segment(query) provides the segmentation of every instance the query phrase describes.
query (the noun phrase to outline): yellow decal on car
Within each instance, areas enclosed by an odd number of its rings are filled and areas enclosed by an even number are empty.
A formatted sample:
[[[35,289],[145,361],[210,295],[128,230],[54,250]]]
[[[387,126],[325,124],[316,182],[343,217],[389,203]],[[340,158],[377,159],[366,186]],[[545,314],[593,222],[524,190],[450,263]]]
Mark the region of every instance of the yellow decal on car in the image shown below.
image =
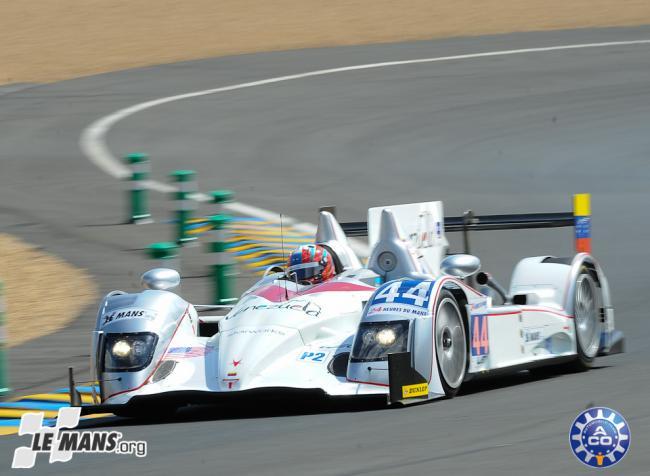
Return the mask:
[[[421,383],[417,384],[402,386],[402,398],[411,398],[423,396],[428,396],[428,383]]]

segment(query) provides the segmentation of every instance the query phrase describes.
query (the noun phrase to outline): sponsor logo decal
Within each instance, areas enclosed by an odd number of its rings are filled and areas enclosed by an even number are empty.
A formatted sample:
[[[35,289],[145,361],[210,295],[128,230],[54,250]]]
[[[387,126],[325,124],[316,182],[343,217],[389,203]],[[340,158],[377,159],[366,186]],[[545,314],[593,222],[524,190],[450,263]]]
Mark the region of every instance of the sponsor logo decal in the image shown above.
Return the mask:
[[[526,328],[522,329],[521,333],[524,343],[529,343],[536,342],[542,340],[542,329],[536,328]]]
[[[211,352],[213,348],[201,347],[175,347],[168,349],[165,357],[174,358],[189,358],[202,357]]]
[[[487,313],[487,301],[486,299],[482,299],[477,301],[470,304],[470,310],[472,313],[485,314]]]
[[[239,383],[239,378],[234,378],[230,377],[228,378],[223,378],[222,381],[227,384],[229,390],[233,389],[233,387],[238,381]]]
[[[222,378],[223,383],[227,384],[229,390],[232,390],[234,386],[239,380],[237,371],[231,370],[226,373],[226,378]],[[231,365],[236,368],[238,366],[242,363],[242,359],[237,360],[233,359],[231,362]]]
[[[429,305],[431,298],[431,291],[435,281],[403,280],[405,281],[396,281],[387,283],[378,289],[370,302],[366,316],[389,313],[392,314],[406,314],[414,316],[425,316],[429,315]]]
[[[314,352],[306,351],[301,353],[298,359],[299,361],[308,362],[324,362],[328,354],[327,352]]]
[[[575,216],[575,238],[591,238],[591,217],[587,216]]]
[[[472,357],[473,368],[477,370],[486,370],[479,367],[484,366],[488,365],[487,364],[488,356],[486,353],[486,355],[476,356],[477,357]]]
[[[377,314],[384,314],[388,313],[395,314],[406,314],[416,316],[426,316],[429,314],[427,310],[413,308],[407,305],[381,305],[377,306],[371,306],[368,311],[367,316],[371,316]]]
[[[224,336],[232,336],[240,334],[251,335],[274,335],[285,336],[287,332],[274,328],[236,328],[229,331],[225,331],[221,334]]]
[[[245,312],[254,311],[277,310],[284,310],[300,312],[311,317],[319,317],[323,309],[317,304],[312,301],[305,299],[293,299],[286,302],[274,304],[261,304],[245,306],[238,309],[232,314],[224,319],[229,320],[234,318]]]
[[[122,309],[124,310],[114,311],[105,315],[102,319],[102,325],[105,325],[109,323],[114,322],[121,319],[128,318],[133,318],[154,319],[157,317],[157,313],[154,311],[143,309]]]
[[[428,383],[421,383],[417,384],[402,386],[402,398],[406,399],[407,398],[411,398],[423,396],[427,396],[429,391],[428,388]]]
[[[585,465],[596,468],[605,468],[617,464],[626,454],[629,448],[631,435],[629,426],[624,418],[617,411],[604,407],[593,407],[580,413],[571,426],[569,434],[570,445],[573,453]]]
[[[442,235],[442,225],[440,221],[435,219],[434,213],[430,210],[424,210],[418,215],[417,231],[409,234],[409,238],[416,248],[428,248],[436,246],[438,240],[440,240]]]
[[[49,463],[70,461],[75,453],[112,453],[118,455],[133,455],[144,458],[147,454],[147,441],[127,441],[122,439],[122,433],[115,431],[59,431],[74,428],[79,424],[81,407],[61,407],[58,412],[58,416],[55,427],[43,426],[44,413],[26,413],[22,415],[19,430],[19,435],[32,435],[31,446],[23,446],[15,449],[11,468],[33,468],[38,454],[44,453],[49,454]]]

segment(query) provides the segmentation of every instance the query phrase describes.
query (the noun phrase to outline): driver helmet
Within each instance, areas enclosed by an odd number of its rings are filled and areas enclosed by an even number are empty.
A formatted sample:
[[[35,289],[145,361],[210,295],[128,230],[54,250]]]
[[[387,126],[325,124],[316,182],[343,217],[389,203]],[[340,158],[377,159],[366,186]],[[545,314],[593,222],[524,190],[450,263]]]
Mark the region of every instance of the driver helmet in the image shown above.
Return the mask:
[[[317,284],[328,280],[335,276],[335,268],[333,258],[330,252],[322,246],[310,244],[301,246],[292,251],[289,257],[287,265],[287,274],[291,279],[295,279],[299,282],[307,282],[311,284]]]

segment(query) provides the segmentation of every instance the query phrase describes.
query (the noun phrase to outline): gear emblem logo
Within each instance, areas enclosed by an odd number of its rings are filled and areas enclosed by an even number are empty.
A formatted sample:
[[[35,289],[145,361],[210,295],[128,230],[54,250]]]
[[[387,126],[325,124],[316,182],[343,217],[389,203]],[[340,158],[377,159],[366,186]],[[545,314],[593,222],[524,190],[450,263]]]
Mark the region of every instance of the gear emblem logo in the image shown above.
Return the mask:
[[[612,466],[621,461],[628,451],[630,443],[630,431],[629,426],[621,414],[609,408],[603,407],[594,407],[586,410],[579,414],[572,424],[569,434],[570,446],[576,457],[585,465],[596,468],[604,468]]]

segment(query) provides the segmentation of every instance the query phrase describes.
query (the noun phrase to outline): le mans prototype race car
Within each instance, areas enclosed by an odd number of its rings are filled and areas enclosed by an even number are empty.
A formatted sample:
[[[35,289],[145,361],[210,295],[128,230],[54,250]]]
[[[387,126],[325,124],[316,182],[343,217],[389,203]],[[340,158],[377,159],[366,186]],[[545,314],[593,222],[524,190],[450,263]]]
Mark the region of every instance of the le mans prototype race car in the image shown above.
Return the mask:
[[[456,395],[462,384],[477,375],[557,365],[588,369],[598,355],[623,352],[623,335],[614,328],[614,316],[607,279],[596,259],[584,252],[569,258],[542,256],[525,258],[516,265],[508,292],[480,269],[480,259],[468,254],[449,254],[445,232],[573,225],[572,214],[496,215],[466,219],[444,217],[441,201],[370,208],[367,223],[339,224],[331,213],[322,210],[315,240],[334,255],[337,277],[315,286],[297,282],[281,268],[273,267],[232,306],[194,306],[170,290],[181,283],[177,271],[159,268],[143,274],[144,291],[138,293],[110,292],[101,302],[92,339],[91,367],[101,388],[94,405],[82,407],[82,414],[107,411],[120,415],[139,415],[163,404],[170,411],[182,405],[266,396],[299,395],[334,396],[376,396],[390,403],[407,403]],[[365,268],[354,253],[344,230],[350,235],[368,234],[371,252]],[[223,307],[228,313],[212,317],[199,314]],[[70,372],[72,403],[79,401]]]

